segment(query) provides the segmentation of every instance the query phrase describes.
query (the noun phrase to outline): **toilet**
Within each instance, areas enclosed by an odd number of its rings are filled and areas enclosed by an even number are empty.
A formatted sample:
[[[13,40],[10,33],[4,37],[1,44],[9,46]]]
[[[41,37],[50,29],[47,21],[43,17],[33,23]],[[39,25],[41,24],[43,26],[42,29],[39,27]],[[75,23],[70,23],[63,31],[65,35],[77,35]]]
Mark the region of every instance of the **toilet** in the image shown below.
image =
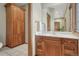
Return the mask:
[[[3,43],[1,41],[0,43],[0,48],[4,47],[3,46]]]

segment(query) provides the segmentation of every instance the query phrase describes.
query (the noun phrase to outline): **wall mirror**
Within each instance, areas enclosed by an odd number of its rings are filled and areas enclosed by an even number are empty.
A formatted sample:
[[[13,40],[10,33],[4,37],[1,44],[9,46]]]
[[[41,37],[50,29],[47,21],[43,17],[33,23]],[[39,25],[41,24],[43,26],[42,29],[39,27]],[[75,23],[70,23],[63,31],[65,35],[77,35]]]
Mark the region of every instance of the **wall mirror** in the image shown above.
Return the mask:
[[[51,31],[60,32],[74,32],[75,30],[75,26],[76,22],[75,24],[76,20],[75,22],[76,17],[75,16],[75,12],[76,8],[75,7],[75,3],[43,3],[42,6],[42,21],[45,25],[47,27],[45,27],[47,32]],[[44,27],[43,26],[43,28],[44,28]]]
[[[75,25],[76,29],[76,32],[79,32],[79,3],[77,3],[76,6],[76,27]]]

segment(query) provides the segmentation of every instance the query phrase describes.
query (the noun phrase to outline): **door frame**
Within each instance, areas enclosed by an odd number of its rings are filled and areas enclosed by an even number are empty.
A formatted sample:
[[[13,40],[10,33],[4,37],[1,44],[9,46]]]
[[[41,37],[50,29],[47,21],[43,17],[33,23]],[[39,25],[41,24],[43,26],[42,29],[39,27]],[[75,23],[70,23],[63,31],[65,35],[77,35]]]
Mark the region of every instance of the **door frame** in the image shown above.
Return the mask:
[[[28,3],[28,56],[32,56],[32,33],[31,28],[32,30],[31,19],[31,15],[32,7],[32,3]]]

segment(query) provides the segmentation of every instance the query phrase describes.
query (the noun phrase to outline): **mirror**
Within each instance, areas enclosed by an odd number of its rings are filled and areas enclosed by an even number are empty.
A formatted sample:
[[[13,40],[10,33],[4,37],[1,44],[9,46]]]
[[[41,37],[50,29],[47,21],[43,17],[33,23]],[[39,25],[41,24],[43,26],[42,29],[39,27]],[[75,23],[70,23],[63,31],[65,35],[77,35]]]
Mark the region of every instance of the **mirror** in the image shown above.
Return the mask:
[[[76,6],[76,32],[79,32],[79,3],[77,3]]]
[[[47,31],[46,29],[47,32],[51,31],[62,32],[70,32],[74,31],[74,26],[73,28],[74,24],[74,20],[73,22],[75,16],[73,16],[74,11],[73,7],[74,9],[74,2],[73,4],[71,3],[72,4],[68,3],[43,3],[42,6],[42,23],[44,23],[46,27]],[[44,27],[43,26],[43,28],[44,28]]]

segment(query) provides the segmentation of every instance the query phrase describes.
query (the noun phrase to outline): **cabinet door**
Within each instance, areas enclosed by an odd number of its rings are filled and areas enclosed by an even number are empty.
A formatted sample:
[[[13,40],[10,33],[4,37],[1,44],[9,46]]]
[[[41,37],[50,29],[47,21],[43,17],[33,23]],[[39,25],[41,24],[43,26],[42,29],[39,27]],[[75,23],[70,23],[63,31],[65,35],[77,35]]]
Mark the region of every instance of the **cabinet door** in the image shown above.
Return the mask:
[[[43,38],[45,37],[40,36],[42,37],[38,36],[40,37],[36,37],[36,55],[39,56],[44,56],[45,54],[45,44]]]
[[[6,34],[7,34],[7,40],[6,41],[7,41],[7,43],[6,42],[7,46],[11,47],[11,48],[19,45],[22,44],[25,42],[24,37],[25,35],[24,35],[24,11],[22,9],[14,5],[12,5],[8,7],[7,11],[8,11],[7,14],[9,13],[9,15],[7,15],[7,19],[9,17],[10,19],[8,19],[8,21],[7,21],[7,27],[6,28],[7,28],[7,33]],[[8,33],[10,33],[8,34]],[[9,11],[8,10],[9,10]],[[7,40],[8,40],[8,41]]]
[[[71,39],[63,39],[62,42],[62,55],[65,56],[77,56],[77,40]]]
[[[47,37],[45,41],[45,46],[46,52],[44,53],[48,56],[60,56],[61,54],[61,40],[59,39]]]
[[[12,8],[10,7],[6,7],[6,46],[12,46],[13,38],[13,23],[11,19],[13,19],[11,17],[13,13],[12,10]]]
[[[17,25],[17,33],[19,42],[17,42],[21,44],[25,42],[25,37],[24,33],[25,35],[24,24],[24,10],[20,9],[18,9],[18,12],[17,10],[19,17],[18,15],[18,19],[17,22],[18,20]]]

